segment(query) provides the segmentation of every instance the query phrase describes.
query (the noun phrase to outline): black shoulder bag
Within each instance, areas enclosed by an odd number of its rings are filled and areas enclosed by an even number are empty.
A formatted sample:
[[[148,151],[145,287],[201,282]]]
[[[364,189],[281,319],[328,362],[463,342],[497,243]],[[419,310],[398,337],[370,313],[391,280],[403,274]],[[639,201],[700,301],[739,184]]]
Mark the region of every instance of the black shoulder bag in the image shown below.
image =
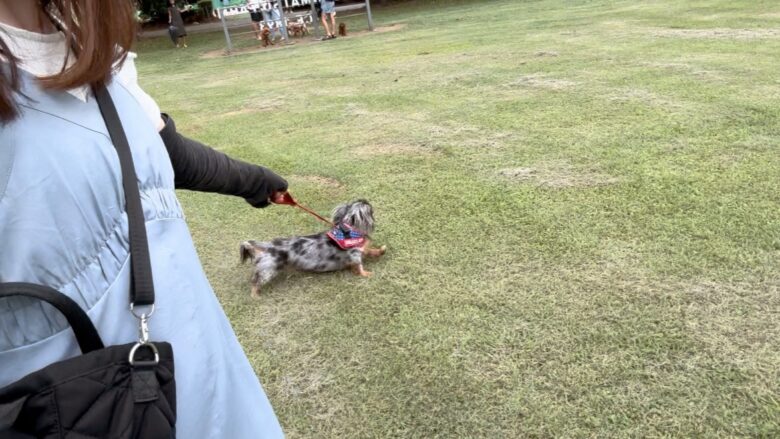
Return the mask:
[[[0,297],[23,296],[39,299],[52,305],[64,315],[76,336],[82,355],[52,364],[0,389],[0,439],[41,438],[117,438],[169,439],[175,437],[176,408],[173,351],[169,343],[149,341],[148,321],[154,311],[154,288],[145,225],[137,180],[130,149],[114,104],[106,87],[98,87],[94,91],[102,115],[120,160],[129,226],[130,256],[132,275],[130,297],[130,311],[139,321],[139,342],[105,347],[89,317],[72,299],[49,287],[26,283],[0,283]]]

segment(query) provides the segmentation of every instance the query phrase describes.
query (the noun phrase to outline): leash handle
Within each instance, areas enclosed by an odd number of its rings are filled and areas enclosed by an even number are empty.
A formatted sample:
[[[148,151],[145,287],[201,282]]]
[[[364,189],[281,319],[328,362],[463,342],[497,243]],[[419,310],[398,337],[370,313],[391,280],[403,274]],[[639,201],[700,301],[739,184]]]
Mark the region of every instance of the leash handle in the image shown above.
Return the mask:
[[[271,201],[276,204],[289,205],[300,209],[310,214],[328,225],[333,226],[334,224],[330,221],[326,219],[312,210],[302,205],[295,200],[289,192],[285,192],[280,194],[276,194]]]

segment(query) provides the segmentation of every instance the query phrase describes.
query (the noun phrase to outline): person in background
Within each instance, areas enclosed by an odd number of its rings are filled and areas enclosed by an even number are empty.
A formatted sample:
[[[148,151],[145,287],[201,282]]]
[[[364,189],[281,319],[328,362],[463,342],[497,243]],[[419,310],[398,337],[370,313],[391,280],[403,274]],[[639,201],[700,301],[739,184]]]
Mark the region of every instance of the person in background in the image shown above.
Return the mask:
[[[115,105],[132,154],[140,191],[156,295],[154,316],[148,321],[152,339],[169,342],[174,349],[177,411],[176,432],[179,438],[280,439],[284,434],[262,387],[200,265],[175,189],[188,189],[237,196],[255,208],[264,208],[287,192],[287,181],[267,168],[237,160],[180,134],[171,116],[162,114],[155,101],[139,87],[131,47],[135,37],[132,0],[0,0],[0,249],[0,282],[25,282],[51,287],[74,300],[89,316],[106,346],[138,341],[138,323],[127,307],[131,281],[128,222],[119,160],[91,88],[105,86]],[[67,321],[55,310],[27,297],[0,298],[0,388],[50,364],[81,354]],[[62,32],[53,25],[45,7],[62,19]],[[73,46],[91,50],[75,52]]]
[[[280,40],[282,36],[280,27],[281,23],[281,16],[279,11],[280,5],[278,1],[266,1],[262,8],[262,13],[265,24],[271,30],[272,36],[275,40]]]
[[[336,21],[335,0],[321,0],[321,12],[322,10],[321,18],[324,28],[326,32],[326,36],[322,39],[336,39]],[[329,14],[330,16],[331,25],[329,28],[327,18]]]
[[[261,27],[260,23],[264,20],[261,11],[260,0],[247,0],[247,4],[246,7],[250,14],[251,24],[257,40],[261,40]]]
[[[177,48],[181,47],[188,48],[186,39],[187,35],[183,20],[180,11],[176,5],[174,0],[169,0],[168,14],[169,32],[173,41]]]

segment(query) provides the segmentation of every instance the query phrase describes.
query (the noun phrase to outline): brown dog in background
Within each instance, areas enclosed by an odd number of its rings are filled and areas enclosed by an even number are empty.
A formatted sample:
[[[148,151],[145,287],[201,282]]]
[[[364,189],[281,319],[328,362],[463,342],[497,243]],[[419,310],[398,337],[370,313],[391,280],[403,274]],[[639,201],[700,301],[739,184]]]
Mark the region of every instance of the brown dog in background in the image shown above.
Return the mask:
[[[273,45],[275,44],[271,38],[270,36],[271,34],[270,28],[268,26],[264,26],[262,31],[261,34],[262,43],[263,47],[267,47],[269,45]]]
[[[342,22],[342,23],[339,24],[339,35],[343,37],[347,36],[347,31],[346,24]]]
[[[294,36],[305,36],[309,34],[307,25],[301,21],[293,22],[291,21],[287,23],[288,32]]]

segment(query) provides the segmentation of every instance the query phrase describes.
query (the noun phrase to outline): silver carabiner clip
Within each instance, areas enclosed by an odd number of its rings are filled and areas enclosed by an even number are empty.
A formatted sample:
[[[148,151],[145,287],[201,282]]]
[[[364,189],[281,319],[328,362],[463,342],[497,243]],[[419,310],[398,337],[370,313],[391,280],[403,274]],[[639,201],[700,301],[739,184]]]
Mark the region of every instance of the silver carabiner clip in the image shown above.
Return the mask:
[[[139,340],[132,348],[129,355],[129,362],[131,366],[142,363],[147,366],[151,363],[147,360],[142,360],[136,361],[134,357],[137,351],[141,347],[146,346],[150,348],[154,355],[153,365],[159,364],[159,352],[155,345],[149,341],[149,332],[148,321],[155,310],[153,303],[148,313],[137,314],[134,308],[134,304],[131,302],[130,307],[131,314],[139,320]]]
[[[154,304],[151,304],[150,308],[147,313],[143,312],[138,314],[135,309],[134,303],[130,303],[130,310],[133,316],[139,320],[139,343],[147,343],[149,339],[149,334],[148,321],[153,314],[154,314],[155,308]]]

